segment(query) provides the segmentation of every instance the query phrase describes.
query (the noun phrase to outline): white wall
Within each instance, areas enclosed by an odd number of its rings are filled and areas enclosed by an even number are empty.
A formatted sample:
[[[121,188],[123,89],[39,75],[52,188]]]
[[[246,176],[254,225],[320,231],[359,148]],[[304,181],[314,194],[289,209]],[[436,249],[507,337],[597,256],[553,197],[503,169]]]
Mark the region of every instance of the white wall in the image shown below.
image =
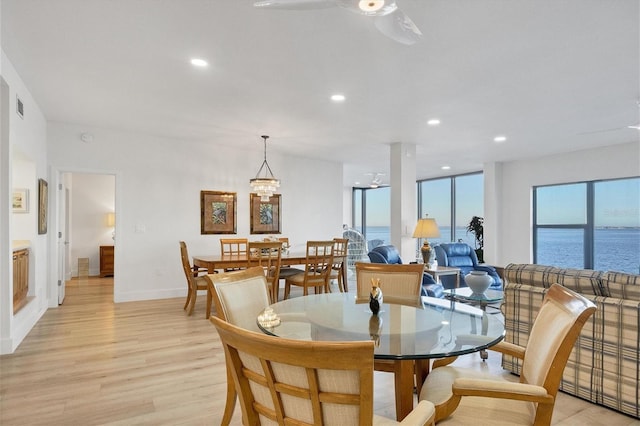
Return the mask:
[[[4,262],[0,269],[10,272],[2,275],[0,306],[0,353],[9,353],[13,351],[44,313],[50,303],[51,287],[49,261],[49,234],[37,235],[36,213],[25,215],[8,214],[9,221],[2,221],[0,233],[2,240],[0,258]],[[13,179],[17,180],[16,184],[30,189],[30,207],[32,212],[37,211],[37,178],[49,180],[47,158],[46,121],[38,106],[6,55],[2,51],[1,62],[2,77],[8,85],[8,108],[2,108],[2,119],[3,127],[8,126],[8,137],[1,140],[3,155],[7,156],[9,161],[3,161],[3,170],[6,164],[10,170],[4,170],[0,193],[9,197],[14,184]],[[30,241],[30,278],[29,303],[14,315],[12,298],[4,295],[12,295],[12,265],[10,259],[11,241],[25,239]],[[24,103],[24,118],[20,118],[16,113],[15,108],[17,94]],[[5,268],[4,261],[10,266]],[[14,159],[16,169],[14,174]]]
[[[532,245],[532,191],[534,186],[553,184],[640,176],[640,142],[629,143],[532,159],[503,163],[497,169],[501,171],[496,174],[494,166],[491,173],[485,175],[485,199],[501,201],[495,209],[484,209],[493,212],[492,217],[485,217],[485,225],[490,235],[498,235],[496,240],[485,238],[486,253],[495,254],[495,258],[488,258],[487,262],[498,265],[506,265],[510,263],[529,263],[533,260]],[[496,241],[496,245],[492,245],[492,241]]]
[[[129,132],[58,123],[49,123],[48,132],[51,165],[58,171],[109,173],[116,175],[116,245],[114,295],[116,302],[186,296],[186,285],[180,263],[178,241],[185,240],[191,255],[219,253],[219,235],[200,235],[200,190],[217,190],[237,193],[237,235],[259,240],[263,235],[249,235],[249,179],[254,176],[263,159],[261,150],[244,151],[216,145],[215,140],[199,142],[169,139]],[[282,209],[282,236],[288,236],[294,248],[302,248],[307,240],[331,238],[341,235],[343,214],[342,167],[341,163],[296,158],[268,149],[268,161],[276,176],[281,179]],[[93,134],[93,143],[81,142],[80,135],[85,132]]]
[[[89,258],[89,276],[99,276],[99,246],[104,245],[114,245],[112,234],[113,228],[107,226],[106,214],[115,211],[115,175],[82,173],[72,173],[70,184],[71,211],[70,216],[70,260],[72,267],[72,276],[78,276],[78,258]]]

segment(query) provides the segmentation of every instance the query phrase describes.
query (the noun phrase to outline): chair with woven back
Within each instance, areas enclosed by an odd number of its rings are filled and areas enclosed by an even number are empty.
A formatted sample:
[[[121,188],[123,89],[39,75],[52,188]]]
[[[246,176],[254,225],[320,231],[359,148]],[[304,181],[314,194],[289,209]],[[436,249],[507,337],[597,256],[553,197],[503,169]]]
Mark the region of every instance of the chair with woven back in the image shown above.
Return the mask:
[[[221,254],[222,257],[246,257],[248,252],[248,239],[244,238],[220,238]],[[243,268],[226,268],[225,271],[226,272],[234,270],[245,269]]]
[[[398,304],[412,306],[419,308],[423,308],[421,294],[424,264],[386,264],[357,262],[355,266],[356,270],[356,303],[368,303],[372,285],[372,280],[379,280],[379,284],[382,294],[384,303]],[[402,364],[395,360],[376,359],[374,363],[374,370],[393,373],[396,379],[400,377]]]
[[[449,358],[435,361],[432,370],[424,381],[419,399],[432,401],[436,407],[436,420],[448,425],[489,424],[494,425],[550,425],[559,386],[566,363],[583,326],[596,309],[595,305],[584,297],[558,284],[554,284],[547,291],[530,333],[526,348],[502,341],[490,349],[522,359],[522,368],[519,382],[514,382],[486,371],[455,367],[452,363],[456,358]]]
[[[291,340],[248,331],[215,317],[210,318],[217,330],[226,354],[226,358],[235,386],[239,393],[244,424],[253,425],[263,424],[298,425],[357,425],[366,426],[384,424],[433,425],[434,406],[426,401],[421,401],[401,423],[373,414],[373,361],[374,345],[373,341],[332,342]]]
[[[346,266],[348,251],[348,238],[334,238],[333,261],[332,268],[329,279],[332,280],[337,280],[339,291],[344,292],[346,291],[346,287],[343,281],[343,273]]]
[[[307,241],[306,250],[305,268],[304,272],[287,277],[285,281],[285,286],[284,299],[288,298],[290,294],[290,287],[293,285],[303,287],[303,294],[307,296],[309,287],[314,287],[316,293],[328,288],[330,275],[333,261],[333,254],[334,240],[326,241]]]
[[[355,264],[356,270],[356,303],[368,303],[373,280],[379,279],[381,289],[384,303],[400,304],[418,307],[422,307],[422,302],[421,295],[424,264],[394,264],[366,263],[360,262]]]
[[[191,265],[191,263],[186,244],[184,241],[180,241],[181,262],[182,264],[188,287],[187,296],[183,309],[184,310],[188,309],[187,314],[192,316],[195,305],[197,296],[197,292],[203,290],[207,291],[207,299],[206,318],[209,318],[211,310],[211,294],[208,287],[207,282],[204,277],[207,272],[206,269],[196,267]]]
[[[207,275],[206,277],[213,298],[216,316],[221,319],[244,329],[259,331],[256,321],[257,314],[270,304],[270,296],[268,290],[268,284],[262,267],[256,266],[243,270]],[[229,361],[227,361],[227,391],[225,408],[221,425],[229,425],[235,408],[237,392],[232,378]]]
[[[278,299],[279,287],[279,278],[282,250],[282,242],[248,242],[248,255],[247,268],[256,265],[263,269],[269,288],[270,299],[271,303],[275,303]]]

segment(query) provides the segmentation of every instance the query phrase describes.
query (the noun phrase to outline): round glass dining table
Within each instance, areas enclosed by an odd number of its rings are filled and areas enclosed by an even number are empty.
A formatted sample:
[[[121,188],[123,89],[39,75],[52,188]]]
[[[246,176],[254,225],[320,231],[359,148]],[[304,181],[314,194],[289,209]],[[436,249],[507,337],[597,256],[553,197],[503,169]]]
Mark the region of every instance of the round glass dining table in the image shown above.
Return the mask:
[[[367,303],[356,303],[354,293],[326,293],[288,299],[271,305],[259,314],[256,320],[259,328],[266,334],[292,339],[316,341],[347,341],[374,340],[374,359],[379,360],[396,360],[393,370],[396,375],[396,404],[397,418],[402,419],[413,407],[414,370],[419,388],[422,383],[421,371],[426,376],[429,368],[428,359],[456,356],[479,351],[490,347],[503,339],[505,330],[502,322],[494,315],[488,314],[481,309],[451,300],[423,297],[421,306],[383,303],[378,314],[374,316]]]

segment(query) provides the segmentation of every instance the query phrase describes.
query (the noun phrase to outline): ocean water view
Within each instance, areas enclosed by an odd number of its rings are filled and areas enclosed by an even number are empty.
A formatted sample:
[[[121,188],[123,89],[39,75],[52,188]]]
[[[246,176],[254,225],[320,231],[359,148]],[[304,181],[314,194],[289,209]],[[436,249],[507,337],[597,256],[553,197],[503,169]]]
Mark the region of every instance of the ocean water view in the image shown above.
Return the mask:
[[[594,269],[602,271],[617,271],[636,274],[640,274],[640,228],[596,228],[594,238]],[[576,229],[549,229],[543,228],[538,230],[538,264],[555,266],[565,268],[575,268],[580,269],[584,267],[584,250],[583,231]],[[388,226],[372,226],[366,228],[366,239],[371,242],[375,240],[382,240],[385,244],[389,244],[390,238],[390,230]],[[467,232],[465,227],[457,227],[455,231],[455,241],[461,240],[474,247],[474,235]],[[450,233],[450,227],[440,227],[442,238],[429,239],[430,243],[435,244],[448,241]]]

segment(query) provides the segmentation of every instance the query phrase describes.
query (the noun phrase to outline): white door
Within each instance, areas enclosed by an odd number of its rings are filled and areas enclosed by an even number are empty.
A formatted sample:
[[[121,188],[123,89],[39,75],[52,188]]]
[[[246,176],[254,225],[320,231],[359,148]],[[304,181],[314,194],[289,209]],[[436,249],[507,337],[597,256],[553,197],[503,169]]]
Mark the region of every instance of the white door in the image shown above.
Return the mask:
[[[69,219],[68,215],[69,209],[69,190],[64,184],[60,184],[59,189],[59,194],[58,237],[58,304],[62,304],[65,297],[65,284],[67,276],[69,253],[69,240],[68,236],[69,224]]]

